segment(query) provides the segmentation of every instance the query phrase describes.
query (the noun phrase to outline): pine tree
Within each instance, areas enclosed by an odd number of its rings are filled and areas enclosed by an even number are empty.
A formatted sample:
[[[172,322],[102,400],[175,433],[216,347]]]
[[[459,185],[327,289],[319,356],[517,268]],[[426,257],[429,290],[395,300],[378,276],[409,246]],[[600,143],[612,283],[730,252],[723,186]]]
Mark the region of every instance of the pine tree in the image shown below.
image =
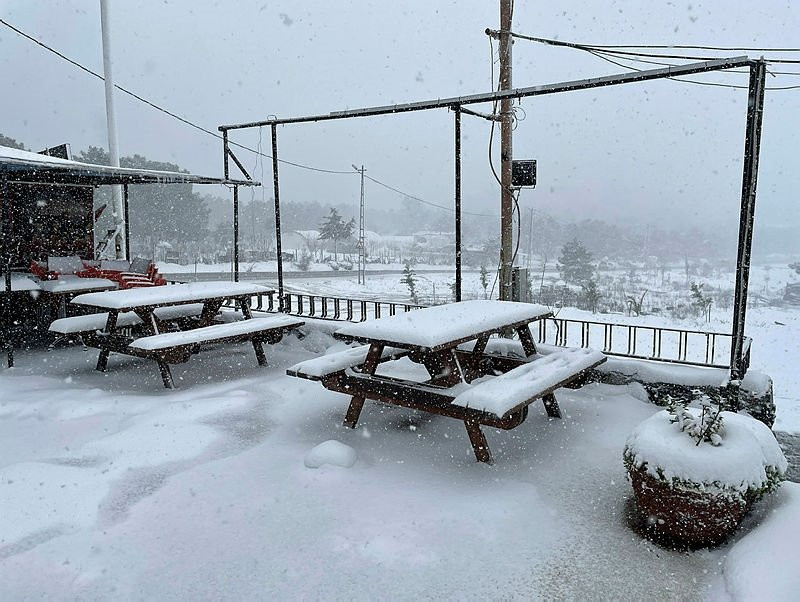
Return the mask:
[[[486,266],[481,264],[480,269],[480,283],[484,291],[484,299],[488,299],[488,272]]]
[[[416,279],[414,278],[415,274],[411,266],[410,262],[406,262],[403,271],[403,277],[400,281],[408,287],[411,300],[414,304],[418,304],[419,302],[416,290]]]
[[[592,262],[593,256],[576,237],[562,246],[558,260],[557,267],[562,279],[569,284],[585,284],[593,278],[595,268]]]
[[[353,217],[347,222],[344,221],[336,208],[331,208],[329,214],[324,220],[320,227],[320,233],[319,238],[323,240],[332,240],[334,244],[334,259],[338,261],[338,242],[344,240],[351,238],[355,227],[355,221]]]

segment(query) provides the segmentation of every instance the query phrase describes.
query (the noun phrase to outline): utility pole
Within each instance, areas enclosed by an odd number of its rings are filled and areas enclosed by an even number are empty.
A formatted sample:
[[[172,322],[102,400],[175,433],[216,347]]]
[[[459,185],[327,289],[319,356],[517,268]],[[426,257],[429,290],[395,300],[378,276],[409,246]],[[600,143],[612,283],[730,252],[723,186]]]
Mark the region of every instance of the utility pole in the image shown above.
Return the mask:
[[[513,154],[512,131],[512,99],[502,99],[500,104],[501,160],[501,219],[499,292],[501,300],[511,300],[512,294],[511,287],[513,236],[512,218],[513,214],[512,177],[512,158]],[[499,87],[500,91],[512,89],[512,40],[510,35],[512,24],[512,0],[500,0],[499,64],[500,62]]]
[[[105,94],[110,164],[114,167],[120,167],[116,127],[114,100],[113,92],[114,88],[112,70],[108,0],[100,0],[101,26],[105,90]],[[114,244],[117,259],[127,259],[128,255],[125,237],[125,210],[122,195],[121,185],[113,185],[112,189],[113,203],[113,212],[115,220],[114,240],[108,240],[108,244]]]
[[[365,234],[365,174],[366,170],[362,164],[360,170],[357,166],[352,165],[355,171],[359,172],[361,176],[360,205],[359,234],[357,246],[358,252],[358,283],[366,286],[366,257]]]

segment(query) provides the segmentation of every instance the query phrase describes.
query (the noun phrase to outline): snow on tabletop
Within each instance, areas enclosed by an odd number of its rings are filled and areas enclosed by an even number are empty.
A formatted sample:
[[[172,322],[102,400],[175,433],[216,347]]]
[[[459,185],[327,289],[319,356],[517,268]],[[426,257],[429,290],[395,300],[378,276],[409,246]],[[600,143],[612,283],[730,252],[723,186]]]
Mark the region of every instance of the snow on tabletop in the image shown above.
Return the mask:
[[[474,382],[470,388],[456,396],[452,404],[463,407],[492,413],[499,417],[503,416],[509,411],[530,399],[532,394],[552,387],[578,372],[586,369],[604,360],[605,356],[600,352],[583,348],[568,349],[539,358],[530,363],[522,365],[506,373],[496,377],[485,377]]]
[[[472,300],[431,307],[355,324],[348,325],[336,331],[336,336],[343,338],[352,338],[358,340],[383,340],[401,347],[422,347],[433,348],[460,340],[468,339],[478,333],[495,330],[516,322],[536,319],[551,313],[548,308],[540,305],[505,301],[481,300]]]
[[[312,448],[304,457],[304,465],[308,468],[318,468],[326,464],[346,468],[350,468],[355,464],[357,457],[356,451],[351,447],[336,440],[328,440]]]
[[[102,278],[83,278],[72,275],[61,275],[58,279],[43,281],[40,283],[40,287],[43,291],[53,293],[62,293],[77,292],[87,290],[105,289],[109,291],[116,289],[118,285],[114,282],[108,279]]]
[[[210,298],[226,297],[236,295],[250,295],[272,292],[268,287],[252,283],[221,281],[209,281],[170,285],[83,294],[74,298],[72,303],[112,309],[122,309],[128,307],[136,307],[148,305],[197,301]]]
[[[308,376],[320,378],[356,365],[361,364],[365,361],[369,348],[368,344],[341,351],[327,354],[298,363],[290,367],[287,372],[291,373],[296,372]],[[403,350],[385,346],[380,358],[384,358],[398,354]]]
[[[270,329],[303,325],[303,322],[294,317],[283,315],[276,315],[263,318],[257,318],[235,322],[213,325],[180,332],[173,332],[154,335],[135,340],[129,346],[133,348],[148,350],[153,350],[176,346],[186,345],[227,338],[258,331]]]
[[[627,439],[626,450],[632,454],[634,465],[640,467],[646,464],[647,473],[659,479],[659,468],[665,479],[670,482],[674,479],[690,481],[704,484],[709,487],[726,486],[743,493],[750,487],[758,488],[768,481],[765,466],[773,466],[781,473],[785,473],[788,466],[787,461],[771,430],[762,423],[748,416],[725,411],[720,414],[723,419],[722,443],[719,447],[703,443],[696,446],[696,440],[670,422],[670,414],[663,409],[637,426]],[[699,415],[699,409],[688,408],[692,412]]]
[[[724,591],[734,600],[797,600],[800,595],[800,555],[796,552],[800,538],[800,483],[785,482],[774,497],[774,504],[770,511],[755,529],[737,541],[725,557],[722,578]]]

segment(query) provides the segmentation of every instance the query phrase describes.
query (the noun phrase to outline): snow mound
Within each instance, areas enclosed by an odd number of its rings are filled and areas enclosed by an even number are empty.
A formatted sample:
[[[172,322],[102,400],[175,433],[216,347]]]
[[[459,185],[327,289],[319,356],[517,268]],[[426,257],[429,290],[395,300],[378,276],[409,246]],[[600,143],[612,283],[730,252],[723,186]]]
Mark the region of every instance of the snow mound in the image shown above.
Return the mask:
[[[734,600],[796,600],[800,589],[800,558],[797,554],[797,542],[800,537],[800,484],[786,482],[781,486],[780,502],[759,526],[735,544],[725,559],[723,570],[725,589]]]
[[[729,488],[744,493],[750,488],[758,489],[765,485],[769,478],[764,467],[771,467],[780,474],[785,474],[788,466],[787,461],[770,429],[751,417],[730,412],[723,412],[722,444],[718,447],[707,444],[696,445],[696,441],[670,421],[670,414],[666,410],[657,413],[637,426],[628,438],[626,444],[626,451],[637,468],[643,466],[651,476],[671,482],[675,479],[703,484],[707,486]]]
[[[304,463],[307,468],[318,468],[326,464],[348,468],[353,466],[357,458],[357,453],[353,448],[336,440],[328,440],[312,448],[306,455],[304,459]]]

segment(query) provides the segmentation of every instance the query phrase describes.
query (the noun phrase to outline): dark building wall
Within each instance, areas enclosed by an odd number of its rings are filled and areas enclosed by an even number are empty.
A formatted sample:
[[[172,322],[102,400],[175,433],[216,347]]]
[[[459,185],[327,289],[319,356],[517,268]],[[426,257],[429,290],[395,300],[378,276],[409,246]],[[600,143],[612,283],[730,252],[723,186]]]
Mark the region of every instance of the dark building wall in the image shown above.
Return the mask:
[[[32,259],[44,261],[49,256],[60,256],[77,255],[84,259],[94,259],[93,232],[94,221],[93,200],[93,187],[69,186],[8,184],[8,199],[0,199],[4,218],[4,233],[13,267],[28,267]]]

